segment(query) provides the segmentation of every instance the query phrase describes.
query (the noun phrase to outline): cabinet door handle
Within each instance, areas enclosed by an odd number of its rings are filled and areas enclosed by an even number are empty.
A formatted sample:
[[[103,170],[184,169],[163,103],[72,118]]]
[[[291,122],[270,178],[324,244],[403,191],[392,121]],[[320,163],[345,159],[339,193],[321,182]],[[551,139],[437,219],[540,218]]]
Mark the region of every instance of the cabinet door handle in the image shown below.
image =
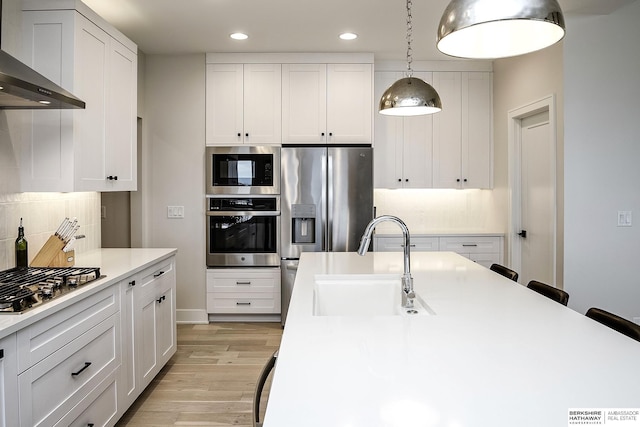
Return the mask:
[[[0,359],[3,359],[4,357],[4,349],[0,349]]]
[[[403,180],[400,178],[398,178],[398,182],[401,182]]]
[[[106,177],[107,180],[116,180],[117,182],[118,178],[117,176],[110,176],[112,175]]]
[[[94,423],[89,423],[88,422],[87,427],[94,427]]]
[[[247,137],[249,137],[249,133],[245,133],[245,137],[249,138]]]
[[[324,137],[325,136],[325,132],[321,132],[321,136]]]
[[[241,137],[241,133],[239,131],[237,134],[238,137]]]
[[[236,281],[236,285],[251,285],[251,281]]]
[[[236,302],[236,305],[240,306],[242,305],[247,306],[251,305],[251,302]]]
[[[333,136],[332,132],[329,132],[329,135],[330,137]]]
[[[90,362],[85,362],[84,367],[83,367],[79,370],[70,374],[73,376],[77,376],[79,375],[85,370],[93,363]]]
[[[165,273],[164,271],[160,271],[152,276],[155,278],[159,277]]]
[[[133,280],[129,282],[129,285],[133,287],[134,285],[135,287],[136,282],[135,284],[135,280]]]
[[[162,303],[166,298],[166,296],[164,295],[162,296],[158,299],[156,300],[158,303]]]

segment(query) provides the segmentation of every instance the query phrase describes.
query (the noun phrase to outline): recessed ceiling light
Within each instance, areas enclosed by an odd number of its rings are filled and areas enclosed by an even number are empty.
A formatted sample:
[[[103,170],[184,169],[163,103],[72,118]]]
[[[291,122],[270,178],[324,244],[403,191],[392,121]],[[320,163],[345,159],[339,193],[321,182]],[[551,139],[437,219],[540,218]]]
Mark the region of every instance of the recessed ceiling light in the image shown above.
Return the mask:
[[[340,34],[340,39],[345,40],[353,40],[357,38],[358,36],[358,35],[354,33],[347,32],[345,33]]]
[[[234,33],[230,34],[230,37],[235,40],[244,40],[248,38],[248,35],[243,33]]]

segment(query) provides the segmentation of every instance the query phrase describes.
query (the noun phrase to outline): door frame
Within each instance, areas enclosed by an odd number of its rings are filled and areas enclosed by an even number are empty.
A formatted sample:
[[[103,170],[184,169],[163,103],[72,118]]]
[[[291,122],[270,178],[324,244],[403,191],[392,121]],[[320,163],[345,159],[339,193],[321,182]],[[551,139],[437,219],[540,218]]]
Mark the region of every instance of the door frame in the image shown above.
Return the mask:
[[[557,201],[557,128],[556,97],[554,93],[538,100],[512,110],[508,110],[508,149],[509,171],[509,225],[507,237],[507,243],[510,250],[510,266],[517,271],[521,271],[522,262],[521,255],[522,246],[521,239],[517,234],[522,228],[521,193],[521,169],[522,119],[526,118],[544,111],[549,111],[549,136],[553,149],[552,159],[553,165],[552,169],[553,195],[554,204],[553,209],[553,252],[552,256],[553,262],[552,266],[554,283],[550,284],[555,286],[557,281],[557,214],[558,210]]]

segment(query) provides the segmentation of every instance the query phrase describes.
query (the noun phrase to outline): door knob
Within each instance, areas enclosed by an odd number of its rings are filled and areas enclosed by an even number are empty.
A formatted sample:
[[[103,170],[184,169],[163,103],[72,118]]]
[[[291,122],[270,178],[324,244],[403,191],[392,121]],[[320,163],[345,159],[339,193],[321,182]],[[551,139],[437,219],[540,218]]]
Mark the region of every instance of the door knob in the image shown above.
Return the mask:
[[[517,233],[517,234],[523,238],[526,238],[527,236],[527,232],[526,230],[521,230],[521,232]]]

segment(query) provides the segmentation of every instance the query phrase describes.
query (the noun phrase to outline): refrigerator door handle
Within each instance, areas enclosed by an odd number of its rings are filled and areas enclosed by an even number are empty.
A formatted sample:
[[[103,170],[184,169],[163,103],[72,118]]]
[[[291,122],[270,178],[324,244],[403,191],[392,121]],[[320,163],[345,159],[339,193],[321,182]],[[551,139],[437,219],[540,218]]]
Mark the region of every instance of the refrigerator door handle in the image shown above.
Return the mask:
[[[322,190],[321,200],[324,200],[319,207],[319,215],[321,219],[321,237],[322,241],[321,246],[321,251],[331,251],[331,229],[332,221],[329,213],[332,206],[333,192],[330,187],[332,166],[332,159],[327,148],[324,148],[323,152],[321,165],[323,180],[321,184],[322,186]]]
[[[322,213],[325,215],[327,224],[326,225],[327,246],[326,250],[329,252],[333,252],[333,216],[335,199],[334,196],[334,159],[330,150],[327,150],[327,157],[326,190],[327,194],[326,198],[327,204],[327,211]]]

